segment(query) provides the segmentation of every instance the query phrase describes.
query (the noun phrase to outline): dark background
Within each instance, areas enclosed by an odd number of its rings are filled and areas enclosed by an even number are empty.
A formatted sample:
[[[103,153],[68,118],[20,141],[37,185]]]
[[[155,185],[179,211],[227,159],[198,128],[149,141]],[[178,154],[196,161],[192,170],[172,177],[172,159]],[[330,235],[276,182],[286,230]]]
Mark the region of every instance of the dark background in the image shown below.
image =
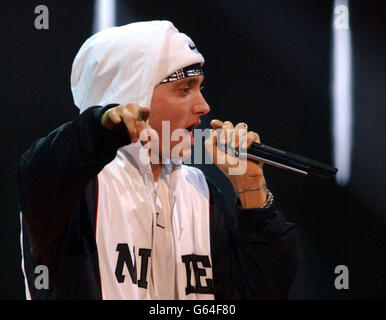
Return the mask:
[[[249,127],[260,133],[264,143],[328,163],[332,163],[331,111],[330,97],[331,31],[333,1],[269,0],[232,1],[228,0],[184,1],[118,1],[118,25],[141,20],[168,19],[192,38],[205,58],[205,95],[212,109],[205,122],[213,118],[247,122]],[[350,24],[353,48],[353,80],[354,138],[351,179],[345,187],[338,186],[334,180],[311,179],[265,165],[265,173],[269,186],[276,198],[278,208],[283,212],[288,220],[296,223],[300,232],[303,261],[296,278],[290,295],[290,299],[384,299],[386,295],[385,137],[386,129],[385,98],[385,7],[383,1],[357,0],[350,4]],[[16,194],[15,179],[18,160],[31,143],[63,123],[71,120],[79,113],[73,103],[70,88],[70,74],[72,61],[81,45],[92,33],[93,1],[9,1],[0,2],[1,45],[0,58],[1,110],[0,193],[0,299],[24,299],[24,289],[19,241],[19,215]],[[34,7],[39,4],[47,5],[50,13],[49,30],[35,30],[34,25]],[[336,290],[334,286],[334,267],[344,264],[349,268],[349,290]],[[215,167],[200,166],[229,196],[233,197],[229,184]]]

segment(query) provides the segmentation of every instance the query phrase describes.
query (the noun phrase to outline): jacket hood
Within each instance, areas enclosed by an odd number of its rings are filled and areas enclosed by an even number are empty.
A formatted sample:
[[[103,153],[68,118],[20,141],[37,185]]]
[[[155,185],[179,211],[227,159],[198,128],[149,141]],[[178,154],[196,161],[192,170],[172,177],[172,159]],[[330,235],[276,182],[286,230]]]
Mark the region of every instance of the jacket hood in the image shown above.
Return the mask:
[[[133,23],[118,27],[109,28],[97,33],[86,40],[75,57],[72,67],[71,78],[71,88],[75,104],[82,112],[89,107],[96,105],[104,106],[113,103],[121,104],[136,103],[142,106],[150,106],[154,88],[166,77],[179,69],[195,63],[204,64],[204,58],[198,51],[192,40],[184,34],[179,32],[170,21],[151,21]]]

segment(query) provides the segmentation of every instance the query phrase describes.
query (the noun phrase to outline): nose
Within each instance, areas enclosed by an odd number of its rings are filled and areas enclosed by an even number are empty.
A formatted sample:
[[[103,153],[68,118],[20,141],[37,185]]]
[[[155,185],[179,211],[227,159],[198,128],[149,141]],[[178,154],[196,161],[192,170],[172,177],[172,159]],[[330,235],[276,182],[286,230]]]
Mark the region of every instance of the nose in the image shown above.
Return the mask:
[[[193,113],[195,114],[199,114],[199,116],[203,116],[210,112],[210,107],[203,96],[201,92],[202,91],[199,91],[197,99],[193,107]]]

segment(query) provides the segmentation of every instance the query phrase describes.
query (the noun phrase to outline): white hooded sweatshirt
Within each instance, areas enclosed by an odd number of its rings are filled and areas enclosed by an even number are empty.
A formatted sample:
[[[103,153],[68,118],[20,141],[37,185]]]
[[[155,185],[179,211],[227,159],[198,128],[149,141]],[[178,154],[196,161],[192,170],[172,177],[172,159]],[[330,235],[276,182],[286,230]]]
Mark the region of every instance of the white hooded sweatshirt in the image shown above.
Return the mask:
[[[98,175],[98,197],[96,234],[103,299],[213,299],[213,294],[186,293],[187,280],[194,283],[194,272],[188,272],[182,257],[193,255],[208,256],[211,267],[209,221],[209,192],[205,177],[198,169],[181,165],[164,165],[157,191],[150,165],[145,164],[138,158],[142,146],[139,142],[119,148],[115,159],[106,166]],[[136,103],[142,106],[150,106],[153,90],[163,79],[179,69],[195,63],[203,64],[204,60],[189,37],[181,33],[168,21],[149,21],[129,24],[104,30],[90,37],[83,45],[74,60],[71,77],[71,86],[75,103],[82,112],[90,106],[99,105]],[[136,261],[138,273],[145,274],[147,278],[140,281],[132,280],[125,265],[122,272],[123,280],[118,284],[116,277],[118,256],[123,245],[128,245],[132,261]],[[165,273],[165,259],[159,256],[167,248],[171,249],[175,262],[168,264],[171,273]],[[205,279],[212,279],[212,268],[205,268],[206,276],[201,278],[204,286]],[[147,267],[144,261],[146,252],[151,252]],[[169,283],[173,288],[164,289],[165,283]],[[159,239],[171,239],[166,245]],[[147,273],[139,269],[148,267]],[[166,226],[166,230],[156,224]],[[163,237],[164,232],[171,237]]]
[[[74,60],[71,75],[71,87],[75,103],[81,112],[93,105],[105,105],[113,103],[125,104],[132,103],[150,107],[153,90],[162,80],[179,69],[195,63],[204,64],[204,59],[198,51],[190,38],[176,29],[170,21],[151,21],[134,23],[122,26],[106,29],[92,36],[83,44]]]

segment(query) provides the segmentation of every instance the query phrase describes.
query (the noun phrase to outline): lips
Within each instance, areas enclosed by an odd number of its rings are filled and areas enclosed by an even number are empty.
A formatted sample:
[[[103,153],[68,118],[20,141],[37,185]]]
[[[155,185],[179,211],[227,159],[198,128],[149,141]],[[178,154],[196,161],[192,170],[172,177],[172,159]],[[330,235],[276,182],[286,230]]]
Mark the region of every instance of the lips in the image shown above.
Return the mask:
[[[194,128],[198,126],[199,124],[200,126],[201,121],[199,120],[200,121],[196,122],[189,126],[185,128],[187,131],[192,132]]]
[[[196,125],[194,125],[196,124],[192,125],[186,128],[187,131],[192,132],[194,128]]]
[[[193,145],[194,143],[194,139],[193,132],[189,132],[190,140],[190,145]]]
[[[194,143],[194,139],[193,132],[194,128],[198,126],[201,122],[202,121],[199,121],[185,128],[189,133],[190,137],[190,144],[193,145]]]

